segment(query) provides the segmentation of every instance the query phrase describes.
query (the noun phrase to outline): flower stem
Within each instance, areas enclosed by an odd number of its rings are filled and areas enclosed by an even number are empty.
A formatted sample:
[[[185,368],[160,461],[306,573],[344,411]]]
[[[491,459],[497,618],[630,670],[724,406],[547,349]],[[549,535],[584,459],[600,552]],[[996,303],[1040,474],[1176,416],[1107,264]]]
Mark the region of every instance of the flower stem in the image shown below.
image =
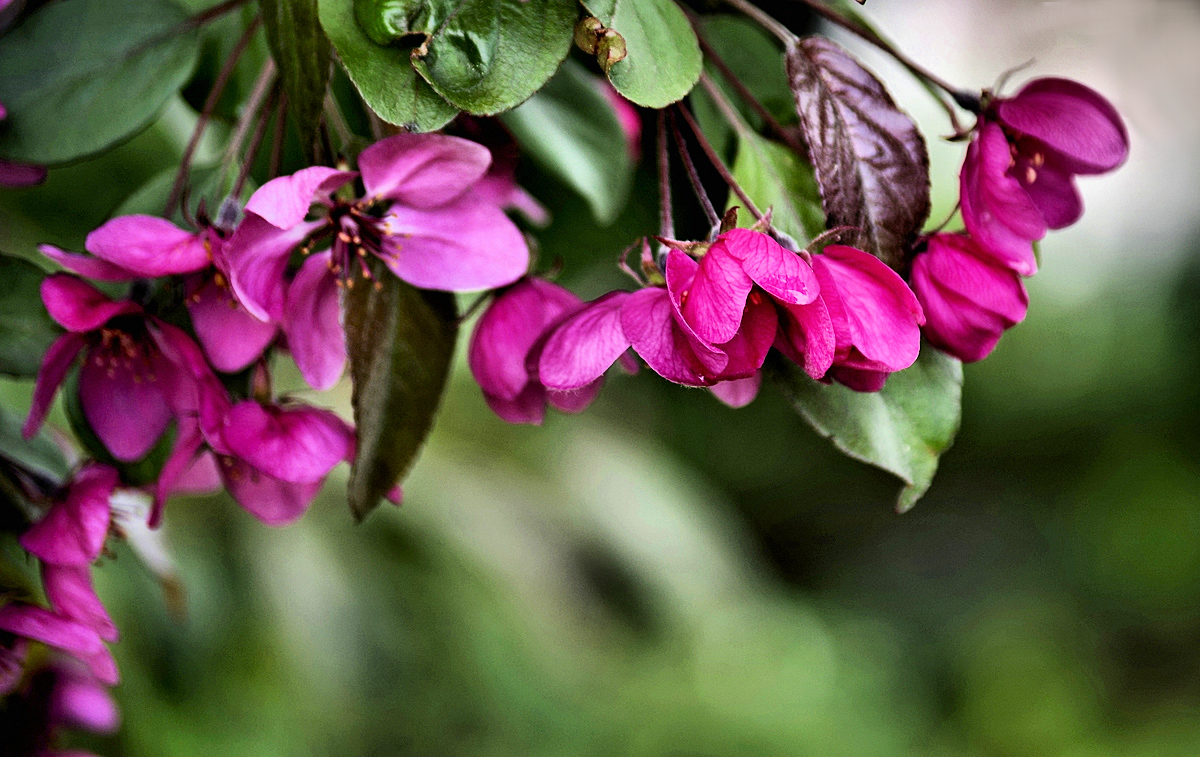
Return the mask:
[[[276,69],[273,59],[269,58],[264,64],[251,93],[238,120],[234,133],[230,139],[222,159],[220,172],[222,181],[227,174],[244,142],[252,121],[258,116],[264,102],[270,91],[276,75]]]
[[[702,132],[689,111],[681,106],[678,109],[694,134],[702,149],[722,178],[756,220],[761,219],[763,215],[737,182]],[[727,121],[739,132],[748,128],[742,121],[740,115],[732,105],[706,74],[702,72],[699,80]]]
[[[690,183],[696,196],[704,211],[710,226],[715,227],[719,224],[720,219],[714,207],[703,186],[697,171],[688,151],[682,134],[678,127],[673,113],[668,113],[670,121],[671,130],[674,137],[677,149],[685,168]]]
[[[255,16],[235,45],[226,62],[222,67],[203,105],[197,121],[184,152],[173,186],[163,211],[164,217],[170,217],[175,204],[179,201],[188,177],[192,160],[199,141],[226,86],[240,58],[261,22],[261,16]]]
[[[660,236],[674,238],[673,212],[670,179],[670,164],[667,140],[666,115],[665,110],[659,110],[657,114],[657,121],[656,144],[660,214]]]
[[[275,86],[271,90],[270,97],[263,104],[258,111],[254,132],[243,158],[239,171],[230,195],[235,198],[240,198],[246,180],[256,158],[273,111],[279,103],[283,102],[283,95],[279,87]]]

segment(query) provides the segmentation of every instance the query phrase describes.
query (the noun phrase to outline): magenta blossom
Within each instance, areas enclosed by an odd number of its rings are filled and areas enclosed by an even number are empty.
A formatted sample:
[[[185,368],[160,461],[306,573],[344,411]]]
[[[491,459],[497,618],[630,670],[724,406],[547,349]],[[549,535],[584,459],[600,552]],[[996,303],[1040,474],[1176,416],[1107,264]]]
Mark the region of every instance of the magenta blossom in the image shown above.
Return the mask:
[[[90,625],[38,606],[15,602],[0,607],[0,630],[31,641],[37,641],[65,652],[88,665],[96,679],[108,685],[114,685],[120,680],[117,667],[100,634]]]
[[[724,343],[740,330],[743,316],[751,312],[746,307],[747,300],[774,302],[783,317],[783,327],[775,340],[783,352],[804,367],[814,379],[822,378],[833,363],[835,347],[833,327],[826,307],[820,296],[820,284],[808,260],[799,254],[786,249],[765,233],[745,229],[732,229],[718,237],[700,260],[698,271],[682,309],[683,315],[701,337],[713,343]]]
[[[1125,161],[1129,147],[1127,131],[1116,109],[1098,93],[1076,82],[1058,77],[1032,80],[1013,97],[987,99],[979,119],[978,132],[967,151],[960,178],[962,216],[968,232],[979,247],[1021,275],[1036,274],[1037,266],[1031,243],[1043,237],[1046,230],[1069,226],[1081,217],[1083,206],[1073,178],[1078,174],[1098,174],[1113,170]]]
[[[44,516],[21,536],[20,543],[29,552],[48,564],[72,566],[87,566],[99,557],[109,531],[111,512],[109,500],[119,482],[116,470],[100,463],[90,462],[74,475],[62,496],[54,501]]]
[[[964,362],[975,362],[989,355],[1005,330],[1022,321],[1028,308],[1028,297],[1019,275],[995,262],[966,236],[958,234],[936,234],[928,239],[926,247],[914,258],[910,278],[913,290],[923,307],[926,319],[923,331],[931,343]]]
[[[572,392],[547,389],[537,377],[537,361],[540,351],[539,339],[550,325],[581,306],[579,298],[560,286],[538,278],[524,278],[511,287],[500,292],[477,322],[469,347],[468,364],[489,406],[506,422],[542,424],[547,403],[564,412],[581,412],[595,397],[601,388],[602,377]]]
[[[672,382],[690,386],[711,386],[723,381],[753,377],[760,367],[775,337],[777,323],[773,306],[757,293],[747,297],[737,331],[727,340],[717,345],[700,336],[681,311],[696,278],[700,266],[684,252],[671,249],[666,259],[665,286],[649,286],[635,292],[612,292],[584,306],[552,328],[538,361],[538,377],[547,388],[568,391],[578,389],[597,379],[630,347],[657,373]]]
[[[832,322],[836,346],[833,364],[827,377],[838,381],[857,391],[879,391],[890,373],[909,367],[917,358],[920,348],[920,327],[925,321],[921,305],[903,280],[888,266],[870,254],[847,246],[831,245],[813,258],[813,268],[820,284],[821,296]]]
[[[224,232],[207,224],[196,232],[184,231],[165,219],[142,215],[128,215],[112,219],[89,234],[84,247],[96,257],[89,257],[64,251],[46,244],[39,248],[45,255],[66,268],[91,279],[103,281],[125,281],[179,274],[187,275],[184,285],[187,306],[198,338],[214,367],[223,372],[237,372],[250,365],[276,336],[279,327],[251,315],[234,295],[229,282],[229,265],[226,257]]]
[[[85,282],[69,274],[53,274],[42,281],[41,293],[50,316],[68,331],[49,346],[37,378],[31,410],[22,431],[29,439],[42,424],[55,392],[82,351],[84,357],[79,376],[80,403],[90,426],[114,457],[123,461],[134,461],[143,457],[160,437],[176,411],[194,401],[195,383],[166,353],[192,342],[184,332],[144,313],[140,305],[128,300],[114,301]]]
[[[401,134],[379,141],[358,155],[360,174],[317,166],[266,183],[248,200],[245,219],[228,243],[232,282],[240,300],[260,319],[282,322],[295,361],[308,382],[316,388],[329,388],[341,374],[345,352],[330,346],[330,337],[339,330],[336,285],[351,286],[370,275],[364,257],[375,255],[399,278],[419,288],[458,291],[498,288],[517,280],[527,269],[529,254],[522,234],[502,210],[496,192],[472,192],[489,168],[492,158],[486,147],[464,139],[434,134]],[[309,259],[288,286],[286,275],[291,252],[306,236],[317,242],[329,238],[329,253]],[[335,191],[360,175],[366,194],[350,200]],[[312,208],[317,219],[305,221]]]
[[[31,675],[26,685],[9,700],[0,716],[0,733],[4,733],[3,754],[7,757],[92,757],[91,753],[56,748],[61,729],[74,729],[103,734],[115,732],[121,719],[115,704],[104,686],[90,673],[68,658],[56,656],[50,662]]]

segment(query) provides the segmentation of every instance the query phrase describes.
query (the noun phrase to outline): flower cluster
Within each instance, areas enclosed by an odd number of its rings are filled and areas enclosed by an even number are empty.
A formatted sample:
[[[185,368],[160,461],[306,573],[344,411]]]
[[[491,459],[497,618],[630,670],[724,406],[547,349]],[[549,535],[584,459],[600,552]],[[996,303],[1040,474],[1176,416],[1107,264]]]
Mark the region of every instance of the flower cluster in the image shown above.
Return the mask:
[[[706,244],[675,244],[659,267],[646,244],[643,254],[644,286],[635,292],[613,291],[585,304],[555,284],[530,278],[499,294],[479,321],[470,346],[470,366],[492,408],[507,421],[540,423],[546,402],[565,411],[579,411],[595,397],[606,370],[631,349],[656,373],[680,385],[711,388],[718,398],[735,407],[749,403],[758,391],[762,366],[773,345],[817,380],[836,380],[862,392],[880,390],[889,374],[913,364],[920,348],[921,305],[901,278],[875,257],[853,248],[832,244],[816,255],[788,250],[765,232],[733,228]]]
[[[159,469],[156,481],[144,486],[154,502],[141,517],[150,527],[157,526],[173,493],[224,489],[253,516],[270,526],[291,523],[306,511],[331,469],[355,457],[355,429],[334,413],[273,392],[269,366],[272,352],[286,349],[311,387],[326,390],[340,379],[346,359],[339,289],[374,284],[365,256],[377,255],[396,276],[419,288],[461,291],[506,286],[526,273],[530,257],[523,235],[504,212],[510,206],[535,214],[541,209],[513,183],[511,170],[492,173],[489,149],[452,136],[404,134],[379,141],[359,154],[358,172],[315,166],[267,182],[250,197],[239,221],[222,224],[199,218],[191,231],[145,214],[117,217],[90,233],[85,243],[88,256],[44,245],[42,253],[68,270],[45,278],[40,291],[48,313],[64,330],[45,353],[23,432],[28,439],[40,429],[59,387],[69,386],[83,422],[111,464],[87,460],[21,538],[21,545],[40,562],[47,608],[27,601],[0,605],[0,694],[19,685],[30,641],[53,647],[84,666],[58,674],[50,723],[113,727],[116,718],[74,708],[82,676],[97,686],[116,684],[118,671],[105,643],[117,641],[117,630],[91,586],[90,567],[100,557],[113,522],[112,496],[124,486],[120,466],[150,459]],[[125,295],[112,298],[92,282],[125,285]],[[399,502],[398,486],[388,497]]]
[[[1081,217],[1084,208],[1074,181],[1075,175],[1099,174],[1115,169],[1125,161],[1129,147],[1128,134],[1116,109],[1098,93],[1076,82],[1058,77],[1032,80],[1012,97],[994,97],[986,93],[960,175],[960,206],[966,233],[931,235],[914,259],[909,280],[927,315],[925,333],[931,343],[964,361],[976,361],[988,356],[1004,331],[1024,319],[1029,301],[1020,277],[1036,274],[1037,264],[1033,246],[1050,229],[1062,229]]]

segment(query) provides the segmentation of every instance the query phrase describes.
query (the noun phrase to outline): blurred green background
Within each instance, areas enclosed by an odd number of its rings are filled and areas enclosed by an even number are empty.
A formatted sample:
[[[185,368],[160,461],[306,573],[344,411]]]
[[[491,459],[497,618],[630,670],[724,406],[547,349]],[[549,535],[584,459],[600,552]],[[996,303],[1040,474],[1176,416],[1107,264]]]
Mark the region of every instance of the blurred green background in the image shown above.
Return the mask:
[[[956,82],[979,87],[1036,52],[1038,64],[1017,76],[1072,75],[1105,92],[1128,118],[1133,145],[1130,163],[1114,176],[1083,181],[1089,211],[1077,228],[1046,239],[1028,317],[984,363],[967,367],[962,430],[925,500],[903,517],[891,510],[898,482],[835,453],[769,388],[748,409],[730,411],[703,391],[677,388],[648,373],[611,377],[599,401],[582,416],[552,415],[543,428],[509,427],[490,414],[460,359],[434,433],[405,487],[405,502],[354,526],[344,504],[345,470],[337,471],[307,517],[289,528],[267,529],[225,498],[175,500],[164,530],[187,594],[187,616],[173,617],[156,582],[124,546],[97,573],[98,590],[119,624],[123,729],[115,737],[76,741],[106,755],[710,756],[1145,757],[1200,755],[1200,226],[1196,201],[1200,12],[1195,3],[1113,2],[884,3],[868,10],[915,56]],[[53,172],[44,187],[0,194],[0,249],[32,256],[39,241],[80,249],[84,235],[180,153],[194,117],[181,99],[153,128],[103,158]],[[653,179],[643,173],[625,216],[605,230],[589,222],[584,204],[526,165],[521,178],[556,214],[541,238],[543,260],[564,259],[564,281],[588,298],[620,282],[611,264],[616,252],[654,222]],[[949,129],[912,83],[858,46],[933,138]],[[961,145],[934,144],[935,219],[953,206]],[[27,408],[29,385],[2,386],[8,405]],[[298,394],[346,410],[348,386],[330,395]]]

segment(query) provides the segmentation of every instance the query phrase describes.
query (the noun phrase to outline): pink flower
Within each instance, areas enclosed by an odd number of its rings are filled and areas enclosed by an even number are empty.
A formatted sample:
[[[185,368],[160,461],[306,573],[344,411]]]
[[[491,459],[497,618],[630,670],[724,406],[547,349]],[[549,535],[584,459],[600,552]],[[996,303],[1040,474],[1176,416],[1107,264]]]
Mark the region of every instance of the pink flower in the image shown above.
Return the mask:
[[[777,323],[773,306],[762,296],[748,295],[734,333],[724,342],[715,344],[701,336],[681,310],[698,276],[699,264],[684,252],[672,249],[667,255],[665,286],[649,286],[635,292],[612,292],[588,304],[552,328],[538,361],[538,375],[545,387],[565,391],[579,389],[597,379],[630,347],[657,373],[672,382],[690,386],[710,386],[726,380],[751,378],[761,366],[775,338]],[[703,326],[715,331],[708,318],[719,318],[706,313],[698,317]]]
[[[50,316],[68,331],[53,342],[45,354],[36,382],[31,410],[22,431],[29,439],[42,424],[54,394],[81,351],[84,357],[79,379],[79,393],[83,412],[94,432],[118,461],[136,461],[146,454],[165,430],[175,411],[195,402],[195,384],[188,374],[164,353],[192,343],[189,337],[178,329],[144,313],[140,305],[128,300],[114,301],[85,282],[69,274],[53,274],[44,280],[40,291]]]
[[[204,226],[197,232],[184,231],[165,219],[143,215],[128,215],[112,219],[89,234],[84,247],[96,257],[89,257],[64,251],[46,244],[39,248],[45,255],[66,268],[91,279],[103,281],[125,281],[179,274],[188,275],[184,285],[187,306],[198,338],[214,367],[223,372],[237,372],[250,365],[276,336],[279,326],[261,320],[250,314],[234,295],[229,283],[229,264],[225,254],[225,233],[212,226]]]
[[[564,412],[580,412],[596,397],[602,385],[602,376],[575,391],[560,391],[546,388],[537,376],[537,358],[540,353],[539,339],[549,326],[582,304],[577,296],[555,284],[538,278],[524,278],[511,287],[499,292],[477,323],[469,347],[468,364],[490,408],[506,422],[541,424],[547,403]]]
[[[968,232],[978,246],[1021,275],[1037,273],[1031,243],[1043,237],[1047,229],[1060,229],[1077,221],[1084,209],[1073,179],[1076,174],[1100,174],[1114,169],[1124,162],[1129,150],[1128,134],[1116,109],[1098,93],[1076,82],[1058,77],[1032,80],[1013,97],[990,99],[979,118],[978,133],[969,147],[960,177],[962,214]]]
[[[700,261],[698,272],[686,297],[682,312],[699,336],[713,343],[724,343],[741,329],[743,316],[752,312],[746,307],[748,298],[755,304],[767,301],[775,303],[783,318],[783,328],[776,338],[776,345],[816,379],[823,377],[833,363],[835,345],[833,328],[825,304],[820,298],[820,285],[810,263],[799,254],[786,249],[765,233],[744,229],[733,229],[719,236]]]
[[[344,348],[336,349],[337,285],[353,286],[355,281],[370,277],[364,258],[374,254],[399,278],[419,288],[460,291],[496,288],[511,283],[526,272],[529,252],[522,235],[498,204],[508,201],[492,192],[472,192],[488,169],[492,158],[487,148],[468,140],[436,134],[402,134],[379,141],[359,154],[360,174],[317,166],[266,183],[249,199],[246,217],[228,243],[233,287],[239,298],[257,318],[281,322],[296,361],[306,380],[316,388],[327,388],[339,378],[345,359]],[[330,252],[307,260],[289,287],[285,277],[292,250],[310,234],[317,241],[329,235]],[[361,174],[365,196],[347,201],[333,192]],[[315,204],[317,220],[304,220]]]
[[[20,543],[26,550],[47,564],[68,566],[88,566],[99,556],[109,531],[111,512],[109,499],[119,482],[117,470],[99,463],[89,462],[68,483],[62,496],[53,502],[45,515],[21,536]]]
[[[108,685],[115,685],[119,680],[119,674],[115,662],[98,632],[89,624],[68,618],[44,608],[22,603],[10,603],[0,608],[0,630],[28,640],[40,642],[65,652],[88,665],[96,679]]]
[[[924,333],[932,344],[965,362],[975,362],[989,355],[1004,331],[1023,320],[1028,306],[1028,297],[1019,275],[995,262],[966,236],[957,234],[935,234],[928,240],[926,249],[915,256],[910,277],[913,290],[923,307],[926,318]]]
[[[93,757],[90,753],[75,749],[65,750],[56,748],[61,729],[75,729],[104,734],[112,733],[117,729],[120,719],[119,713],[109,693],[96,677],[69,658],[57,656],[31,675],[27,684],[9,700],[0,716],[0,730],[4,735],[3,754],[9,757]]]
[[[832,322],[836,346],[833,365],[828,376],[858,391],[877,391],[882,388],[889,373],[909,367],[917,358],[920,348],[920,327],[925,321],[921,305],[906,284],[892,269],[870,254],[847,246],[830,245],[819,255],[813,256],[813,268],[820,284],[821,296]]]

